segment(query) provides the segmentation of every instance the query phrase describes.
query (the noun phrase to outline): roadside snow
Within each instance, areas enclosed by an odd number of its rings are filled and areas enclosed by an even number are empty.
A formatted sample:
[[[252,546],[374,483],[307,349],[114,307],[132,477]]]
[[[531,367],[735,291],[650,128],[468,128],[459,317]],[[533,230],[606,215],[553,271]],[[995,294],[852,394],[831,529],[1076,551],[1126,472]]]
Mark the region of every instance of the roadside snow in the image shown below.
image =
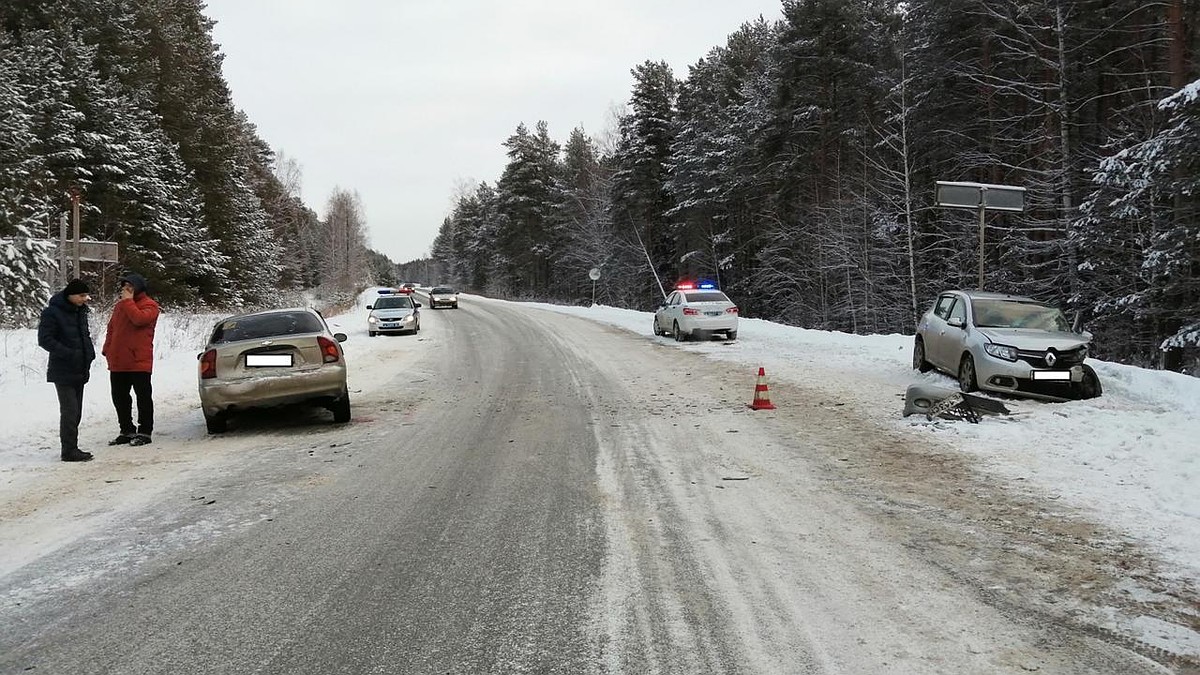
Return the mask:
[[[608,323],[661,342],[747,367],[747,403],[752,397],[757,367],[764,367],[770,381],[790,381],[825,390],[832,399],[858,406],[883,424],[948,440],[962,451],[975,457],[982,467],[1009,481],[1018,480],[1050,497],[1092,513],[1097,520],[1127,534],[1179,566],[1179,577],[1200,580],[1200,467],[1200,378],[1091,360],[1104,385],[1104,396],[1090,401],[1051,403],[1007,399],[1003,402],[1014,413],[1007,417],[985,417],[980,424],[941,421],[927,422],[923,416],[901,417],[906,386],[920,380],[956,389],[953,379],[934,373],[920,374],[911,369],[911,335],[855,335],[790,327],[754,319],[740,319],[738,340],[679,343],[651,334],[652,313],[601,306],[581,307],[526,303],[531,306]],[[790,403],[771,397],[776,406]]]

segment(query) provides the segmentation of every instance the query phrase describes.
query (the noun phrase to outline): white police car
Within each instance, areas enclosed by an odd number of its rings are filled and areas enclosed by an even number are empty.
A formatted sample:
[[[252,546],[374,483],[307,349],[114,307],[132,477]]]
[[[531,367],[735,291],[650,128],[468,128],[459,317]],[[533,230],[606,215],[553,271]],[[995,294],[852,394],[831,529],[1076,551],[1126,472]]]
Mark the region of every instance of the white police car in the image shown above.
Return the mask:
[[[372,337],[380,333],[417,333],[420,329],[420,316],[419,309],[422,305],[410,294],[395,294],[390,290],[379,290],[380,297],[371,305],[366,306],[370,312],[368,319],[368,334]]]
[[[723,333],[729,341],[737,338],[739,309],[736,305],[712,283],[684,283],[676,286],[655,312],[653,330],[655,335],[673,336],[676,341],[708,337],[714,333]]]

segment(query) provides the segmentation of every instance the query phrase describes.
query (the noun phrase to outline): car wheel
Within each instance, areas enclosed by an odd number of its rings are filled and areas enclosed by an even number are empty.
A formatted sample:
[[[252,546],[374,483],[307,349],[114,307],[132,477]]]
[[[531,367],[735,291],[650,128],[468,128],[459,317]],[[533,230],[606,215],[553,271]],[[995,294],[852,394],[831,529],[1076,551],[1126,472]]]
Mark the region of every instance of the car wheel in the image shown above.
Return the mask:
[[[922,339],[918,335],[915,339],[913,354],[913,369],[917,370],[922,373],[927,372],[932,369],[932,365],[926,360],[925,347]]]
[[[227,428],[227,418],[224,414],[209,415],[206,413],[204,414],[207,431],[210,434],[217,434],[225,432]]]
[[[672,331],[674,339],[678,342],[685,342],[688,336],[682,332],[679,326],[677,321],[673,323],[673,327]]]
[[[1096,398],[1102,396],[1102,386],[1098,377],[1094,370],[1090,366],[1086,364],[1082,366],[1083,374],[1082,380],[1074,386],[1078,398],[1083,400]]]
[[[965,354],[961,360],[958,373],[958,377],[960,390],[964,393],[969,393],[977,390],[978,386],[973,358],[970,354]]]
[[[731,341],[736,340],[738,332],[735,330],[731,330],[733,331],[727,331],[727,339]]]
[[[369,337],[375,337],[377,336],[377,332],[375,331],[369,331]]]
[[[334,422],[340,424],[349,422],[351,419],[351,409],[348,389],[344,389],[341,397],[332,405],[331,410],[333,412]]]
[[[653,335],[658,336],[663,335],[663,331],[659,328],[657,317],[653,319],[652,327]]]
[[[452,308],[456,309],[458,308],[458,304],[457,303],[453,303],[455,304],[451,305]]]

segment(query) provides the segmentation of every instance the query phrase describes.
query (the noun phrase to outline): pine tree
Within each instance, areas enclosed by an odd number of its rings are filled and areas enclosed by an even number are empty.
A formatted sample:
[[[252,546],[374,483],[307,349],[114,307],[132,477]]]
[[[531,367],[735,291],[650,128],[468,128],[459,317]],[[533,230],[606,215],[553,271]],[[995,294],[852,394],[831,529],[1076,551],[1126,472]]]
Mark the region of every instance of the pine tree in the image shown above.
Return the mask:
[[[549,136],[546,122],[540,121],[532,135],[522,123],[517,127],[516,132],[505,141],[509,161],[496,186],[500,226],[499,250],[511,292],[523,297],[541,297],[553,283],[551,262],[562,244],[554,226],[553,213],[556,206],[555,188],[560,172],[559,146]]]
[[[35,132],[35,116],[26,101],[19,66],[24,61],[19,49],[0,32],[0,326],[18,325],[32,319],[48,299],[50,289],[43,276],[54,264],[50,246],[36,241],[36,237],[45,235],[42,224],[50,215],[45,201],[37,197],[31,189],[35,177],[45,175],[42,157],[33,151],[38,142]]]
[[[679,275],[682,255],[687,251],[668,215],[674,207],[667,185],[674,131],[674,120],[678,83],[667,63],[647,61],[631,70],[635,83],[630,102],[630,112],[620,119],[620,137],[614,159],[617,168],[613,186],[614,221],[618,231],[628,238],[628,233],[633,232],[652,261],[657,278],[673,282]],[[661,289],[652,278],[647,278],[642,305],[649,308],[661,299]]]

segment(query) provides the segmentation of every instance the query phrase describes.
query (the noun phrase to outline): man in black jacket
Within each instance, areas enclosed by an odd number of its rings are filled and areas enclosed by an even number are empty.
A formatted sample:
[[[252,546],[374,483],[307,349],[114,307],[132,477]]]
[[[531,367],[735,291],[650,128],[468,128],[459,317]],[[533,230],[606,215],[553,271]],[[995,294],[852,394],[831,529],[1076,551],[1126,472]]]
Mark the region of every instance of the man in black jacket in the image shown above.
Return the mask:
[[[63,290],[52,297],[41,315],[38,331],[38,344],[49,353],[47,381],[55,384],[60,408],[61,461],[79,462],[92,460],[92,454],[78,449],[78,428],[81,420],[84,385],[89,381],[91,364],[95,357],[95,351],[89,329],[87,303],[90,299],[88,286],[82,280],[76,279],[69,282]]]

